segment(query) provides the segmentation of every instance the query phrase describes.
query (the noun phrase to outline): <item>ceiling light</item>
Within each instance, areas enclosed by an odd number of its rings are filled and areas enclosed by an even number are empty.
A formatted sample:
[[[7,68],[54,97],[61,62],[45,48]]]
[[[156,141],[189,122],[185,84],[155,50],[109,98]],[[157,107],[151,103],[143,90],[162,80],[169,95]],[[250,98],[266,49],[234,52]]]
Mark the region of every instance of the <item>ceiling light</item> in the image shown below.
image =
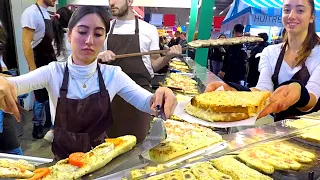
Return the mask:
[[[216,8],[217,7],[213,7],[214,11]]]
[[[187,26],[189,23],[190,22],[186,22]]]
[[[224,13],[224,11],[222,11],[218,14],[220,15]]]

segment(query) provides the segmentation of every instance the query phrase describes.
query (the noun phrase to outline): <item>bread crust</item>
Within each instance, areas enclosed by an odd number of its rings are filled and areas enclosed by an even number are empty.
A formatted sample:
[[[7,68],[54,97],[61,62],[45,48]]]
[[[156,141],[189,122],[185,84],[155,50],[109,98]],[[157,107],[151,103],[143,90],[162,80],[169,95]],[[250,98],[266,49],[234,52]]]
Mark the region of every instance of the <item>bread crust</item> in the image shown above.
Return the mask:
[[[251,117],[257,115],[267,103],[267,101],[271,94],[267,91],[242,92],[232,91],[216,91],[212,92],[208,92],[196,96],[191,99],[191,104],[196,107],[214,112],[227,113],[246,113]]]

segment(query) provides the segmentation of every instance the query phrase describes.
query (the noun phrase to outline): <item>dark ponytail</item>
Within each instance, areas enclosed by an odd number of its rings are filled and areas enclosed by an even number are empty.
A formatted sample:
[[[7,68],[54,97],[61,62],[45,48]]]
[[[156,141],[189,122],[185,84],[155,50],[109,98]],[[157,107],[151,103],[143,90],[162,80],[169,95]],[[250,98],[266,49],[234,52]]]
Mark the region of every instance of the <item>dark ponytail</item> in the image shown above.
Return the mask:
[[[72,11],[70,10],[66,7],[61,7],[63,8],[59,8],[56,13],[52,18],[52,22],[54,34],[54,44],[57,49],[56,57],[61,55],[61,52],[65,52],[65,47],[64,38],[65,28],[67,28],[69,21],[72,15]]]

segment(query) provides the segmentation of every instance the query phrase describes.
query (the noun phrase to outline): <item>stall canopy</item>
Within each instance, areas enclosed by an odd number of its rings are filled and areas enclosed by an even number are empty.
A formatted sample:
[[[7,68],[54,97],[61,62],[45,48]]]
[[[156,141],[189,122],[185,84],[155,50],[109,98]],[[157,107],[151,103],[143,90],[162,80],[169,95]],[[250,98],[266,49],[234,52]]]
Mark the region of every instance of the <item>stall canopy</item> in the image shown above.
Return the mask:
[[[282,0],[235,0],[231,5],[230,9],[223,22],[222,21],[221,33],[232,29],[234,25],[239,23],[244,25],[265,26],[275,26],[282,27],[281,12],[282,14]],[[320,0],[315,0],[316,17],[317,31],[320,31]]]

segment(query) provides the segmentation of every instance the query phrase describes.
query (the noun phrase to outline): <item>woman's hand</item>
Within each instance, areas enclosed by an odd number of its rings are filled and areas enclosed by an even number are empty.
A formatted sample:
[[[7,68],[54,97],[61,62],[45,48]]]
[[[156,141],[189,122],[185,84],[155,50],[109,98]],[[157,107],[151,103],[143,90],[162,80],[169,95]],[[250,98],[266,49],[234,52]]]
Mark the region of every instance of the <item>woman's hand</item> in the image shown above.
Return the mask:
[[[151,99],[151,103],[150,101],[152,112],[153,110],[155,116],[157,112],[156,106],[158,106],[158,104],[161,108],[163,104],[164,107],[163,107],[166,118],[169,118],[173,113],[177,104],[177,100],[173,92],[169,88],[163,87],[161,87],[157,89],[155,93]]]
[[[107,50],[98,54],[97,58],[99,61],[100,62],[105,62],[107,63],[115,60],[116,59],[116,55],[111,51],[109,50]]]
[[[13,114],[15,118],[19,121],[20,119],[20,114],[16,103],[17,97],[15,86],[5,79],[6,78],[0,77],[0,109],[7,113],[12,114]]]
[[[292,83],[290,84],[281,86],[274,91],[270,99],[270,104],[259,114],[258,119],[272,113],[278,113],[286,110],[293,105],[300,99],[301,93],[301,87],[299,83]]]
[[[170,46],[170,51],[168,53],[167,52],[165,56],[171,59],[172,58],[173,58],[181,54],[182,54],[182,49],[181,45],[176,45],[171,47]]]
[[[223,86],[224,90],[227,91],[235,91],[237,90],[231,87],[225,83],[220,81],[215,81],[217,82],[213,82],[209,84],[206,88],[205,92],[210,92],[214,91],[220,87]]]

